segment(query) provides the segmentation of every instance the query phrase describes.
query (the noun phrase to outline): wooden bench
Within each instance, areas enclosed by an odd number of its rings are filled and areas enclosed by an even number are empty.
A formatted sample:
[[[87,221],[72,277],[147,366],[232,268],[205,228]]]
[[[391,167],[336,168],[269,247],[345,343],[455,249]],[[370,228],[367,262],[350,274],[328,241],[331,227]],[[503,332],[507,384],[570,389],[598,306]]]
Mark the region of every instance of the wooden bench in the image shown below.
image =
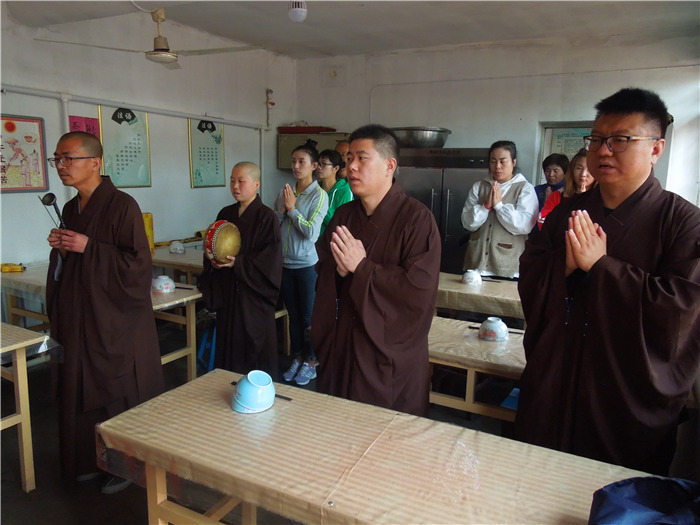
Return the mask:
[[[501,343],[483,341],[478,338],[478,324],[470,322],[438,317],[434,316],[429,335],[429,354],[432,378],[435,364],[467,371],[465,396],[455,396],[430,390],[430,402],[434,404],[492,417],[507,421],[514,421],[515,416],[514,410],[476,400],[477,374],[485,374],[515,380],[519,379],[525,366],[522,330],[511,330],[508,341]]]

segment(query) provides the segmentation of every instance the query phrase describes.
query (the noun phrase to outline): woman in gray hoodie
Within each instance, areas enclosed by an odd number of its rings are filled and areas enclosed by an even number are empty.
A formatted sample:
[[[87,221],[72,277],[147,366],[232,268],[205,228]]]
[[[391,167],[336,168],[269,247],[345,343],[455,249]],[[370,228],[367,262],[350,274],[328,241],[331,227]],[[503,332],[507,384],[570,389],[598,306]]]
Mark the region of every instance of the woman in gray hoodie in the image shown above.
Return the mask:
[[[282,240],[283,270],[281,294],[289,315],[291,346],[294,359],[289,369],[282,376],[287,381],[295,380],[298,385],[305,385],[316,376],[315,368],[318,364],[309,337],[304,335],[310,327],[315,294],[316,274],[315,266],[318,260],[315,244],[319,236],[323,220],[328,210],[328,196],[313,178],[313,174],[318,166],[318,153],[313,140],[308,140],[305,144],[296,148],[292,154],[292,171],[295,181],[295,186],[287,184],[282,188],[275,202],[274,208],[279,218]]]

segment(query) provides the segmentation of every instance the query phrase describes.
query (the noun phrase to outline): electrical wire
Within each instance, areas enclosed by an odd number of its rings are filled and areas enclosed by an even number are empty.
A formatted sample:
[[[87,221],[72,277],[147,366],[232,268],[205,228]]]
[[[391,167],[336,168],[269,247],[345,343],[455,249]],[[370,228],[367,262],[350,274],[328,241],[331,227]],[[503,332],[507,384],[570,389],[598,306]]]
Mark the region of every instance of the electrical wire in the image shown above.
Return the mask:
[[[157,10],[156,9],[152,10],[148,10],[143,8],[136,4],[137,3],[133,0],[131,0],[130,3],[135,7],[143,12],[152,13]]]

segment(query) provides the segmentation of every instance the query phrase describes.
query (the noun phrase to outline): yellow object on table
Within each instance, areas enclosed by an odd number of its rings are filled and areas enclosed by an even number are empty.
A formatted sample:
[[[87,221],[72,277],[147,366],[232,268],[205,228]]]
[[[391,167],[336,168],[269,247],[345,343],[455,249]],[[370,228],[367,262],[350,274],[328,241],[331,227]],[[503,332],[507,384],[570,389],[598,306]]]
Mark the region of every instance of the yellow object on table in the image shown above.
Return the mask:
[[[2,272],[21,272],[25,270],[25,267],[20,263],[21,264],[8,263],[4,263],[0,265],[0,267]]]
[[[152,213],[143,213],[143,219],[151,253],[153,253],[155,245],[154,244],[154,235],[153,218]]]

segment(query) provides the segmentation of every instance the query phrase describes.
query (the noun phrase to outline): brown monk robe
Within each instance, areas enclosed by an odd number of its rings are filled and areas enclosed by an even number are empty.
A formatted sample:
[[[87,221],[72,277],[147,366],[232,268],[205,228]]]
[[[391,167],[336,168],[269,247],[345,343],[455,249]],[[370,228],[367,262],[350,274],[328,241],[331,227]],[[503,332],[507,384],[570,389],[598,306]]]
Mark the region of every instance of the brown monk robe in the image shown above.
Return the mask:
[[[64,347],[64,360],[58,366],[60,405],[60,448],[63,474],[67,481],[97,471],[94,425],[161,393],[164,387],[158,340],[150,293],[152,278],[152,259],[139,206],[131,196],[116,189],[108,177],[103,177],[84,207],[80,209],[80,196],[76,196],[65,205],[63,212],[66,229],[86,235],[88,240],[84,253],[68,252],[62,262],[57,248],[52,250],[47,280],[47,309],[51,324],[51,335]],[[78,169],[77,160],[70,169]]]
[[[520,261],[519,289],[527,324],[524,342],[527,362],[523,375],[516,421],[516,437],[535,444],[666,476],[674,453],[678,420],[700,365],[700,211],[677,195],[664,191],[652,174],[636,192],[608,215],[604,209],[599,187],[564,200],[549,214],[539,235],[531,237]],[[565,231],[572,210],[586,210],[607,234],[607,254],[586,274],[580,270],[565,278]]]
[[[435,307],[441,252],[439,233],[431,212],[423,205],[407,195],[395,181],[371,217],[367,215],[360,198],[339,207],[327,228],[316,244],[319,256],[317,289],[312,321],[312,341],[321,364],[318,369],[317,391],[353,400],[423,416],[428,415],[429,399],[429,368],[428,335]],[[345,225],[354,237],[362,241],[367,254],[354,273],[342,278],[338,275],[330,246],[331,236],[339,225]]]
[[[239,203],[227,206],[218,213],[217,220],[226,220],[236,225],[241,233],[241,248],[232,268],[213,268],[208,258],[204,256],[204,269],[198,285],[204,296],[208,308],[216,312],[216,344],[215,367],[245,374],[254,369],[264,370],[276,380],[278,373],[275,313],[282,275],[282,259],[279,221],[271,209],[264,205],[257,195],[239,218]]]
[[[593,190],[567,198],[549,215],[540,233],[530,239],[520,260],[519,291],[527,324],[524,341],[527,363],[520,382],[519,404],[515,424],[515,436],[527,442],[660,475],[667,475],[674,455],[678,423],[700,368],[700,210],[679,196],[662,188],[652,169],[664,153],[666,129],[673,120],[659,94],[639,88],[624,88],[597,103],[595,120],[589,136],[584,137],[587,166],[598,184]]]

